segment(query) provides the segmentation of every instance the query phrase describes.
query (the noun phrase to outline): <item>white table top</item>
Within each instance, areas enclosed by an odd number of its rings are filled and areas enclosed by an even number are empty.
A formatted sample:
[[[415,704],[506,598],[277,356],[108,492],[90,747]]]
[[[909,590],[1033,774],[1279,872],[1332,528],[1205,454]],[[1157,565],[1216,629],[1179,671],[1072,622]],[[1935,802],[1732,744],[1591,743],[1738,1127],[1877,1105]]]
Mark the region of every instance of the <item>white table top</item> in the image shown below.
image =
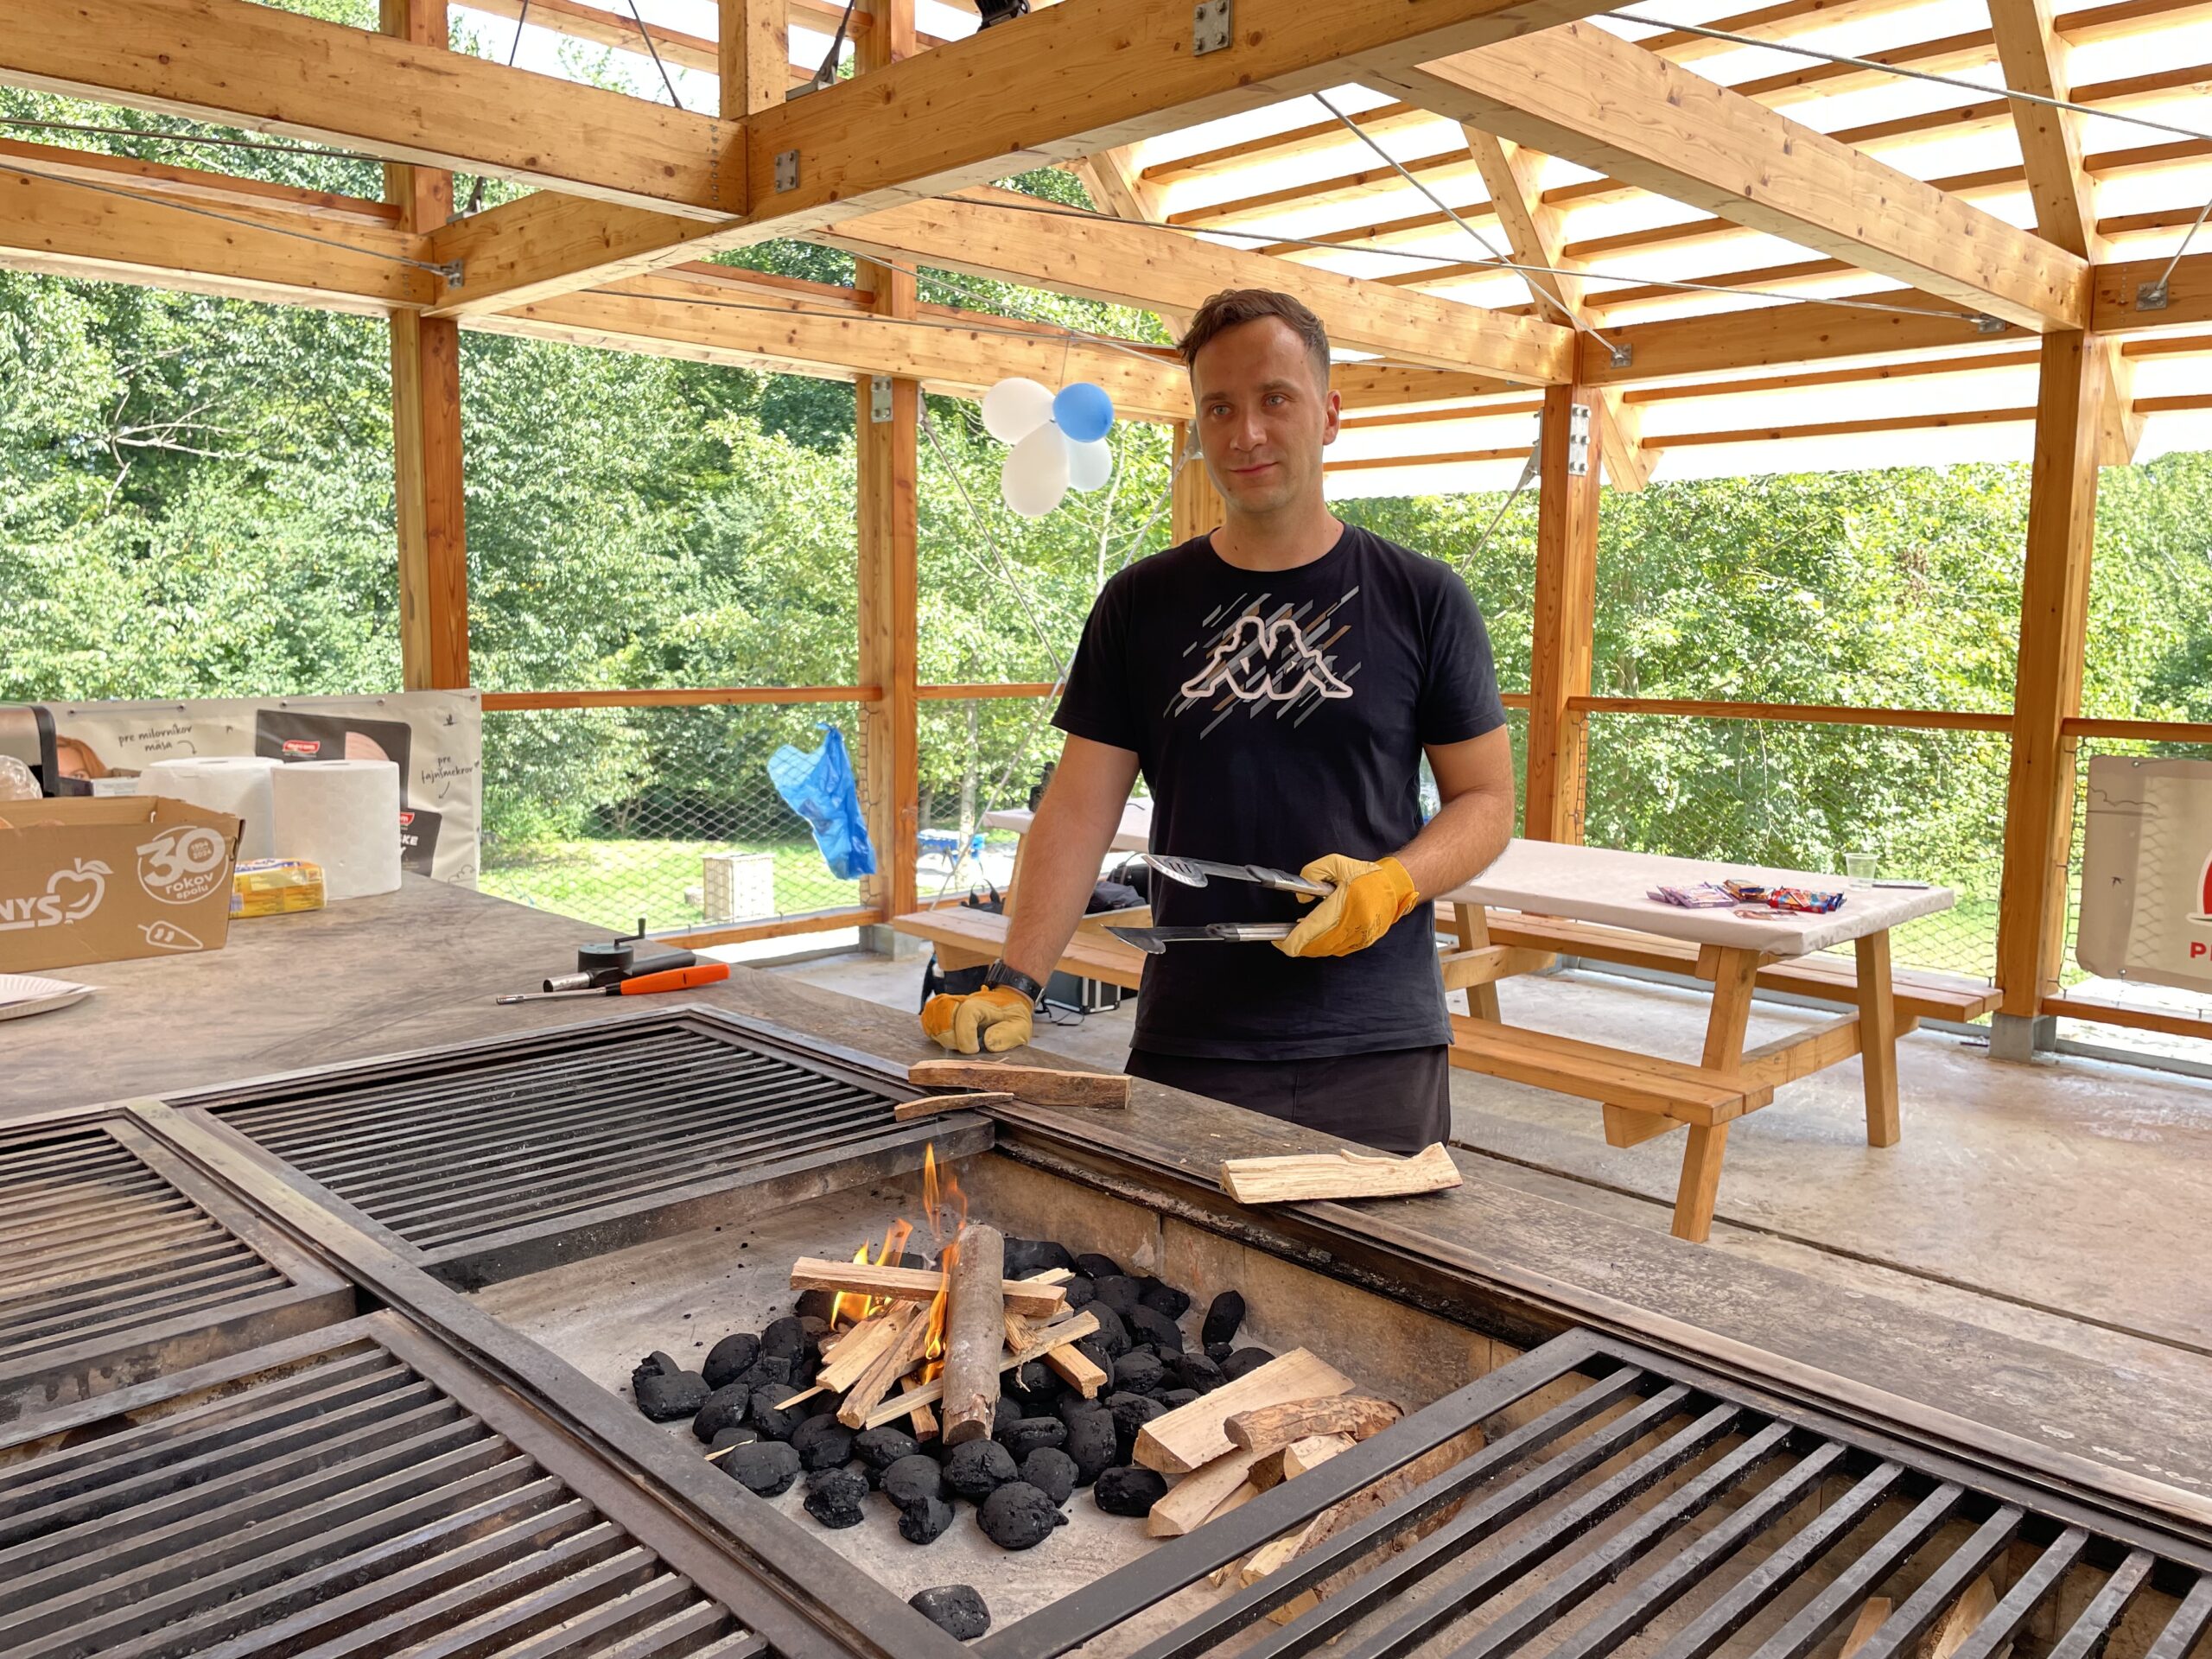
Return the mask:
[[[1948,889],[1849,888],[1844,876],[1643,854],[1623,850],[1516,839],[1483,874],[1441,898],[1637,930],[1678,940],[1796,956],[1806,955],[1953,906],[1955,895]],[[1662,904],[1645,896],[1656,886],[1688,887],[1725,879],[1847,893],[1843,907],[1824,915],[1777,911],[1753,920],[1726,909],[1694,911]],[[1149,802],[1131,801],[1111,844],[1117,852],[1147,851],[1151,818]],[[1024,810],[987,814],[986,825],[1025,833],[1033,816]]]

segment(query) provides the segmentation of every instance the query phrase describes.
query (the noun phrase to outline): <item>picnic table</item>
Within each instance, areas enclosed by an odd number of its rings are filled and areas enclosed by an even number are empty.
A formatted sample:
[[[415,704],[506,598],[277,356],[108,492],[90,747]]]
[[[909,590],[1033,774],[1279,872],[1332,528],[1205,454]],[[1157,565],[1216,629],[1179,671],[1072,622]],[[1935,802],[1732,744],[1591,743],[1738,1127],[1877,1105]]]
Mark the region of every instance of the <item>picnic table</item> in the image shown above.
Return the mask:
[[[1688,1133],[1672,1228],[1677,1236],[1700,1243],[1708,1236],[1731,1124],[1770,1103],[1778,1086],[1860,1056],[1869,1144],[1887,1148],[1901,1138],[1895,1039],[1925,1017],[1972,1018],[1994,1003],[1988,986],[1941,975],[1897,976],[1891,964],[1891,930],[1951,906],[1955,895],[1944,887],[1852,887],[1840,876],[1516,839],[1485,872],[1436,901],[1444,986],[1467,993],[1470,1014],[1453,1016],[1452,1065],[1598,1102],[1609,1143],[1625,1147],[1681,1128]],[[1496,988],[1502,980],[1552,968],[1564,955],[1688,973],[1713,987],[1702,1051],[1694,1061],[1510,1026],[1501,1016]],[[1647,897],[1658,886],[1685,887],[1726,879],[1847,893],[1841,909],[1823,914],[1681,909]],[[1745,1046],[1752,992],[1763,986],[1841,1005],[1845,1011],[1821,1025],[1753,1049]],[[986,961],[1003,939],[1004,918],[933,912],[899,919],[900,928]],[[1078,933],[1082,973],[1134,986],[1141,975],[1142,954],[1106,936]],[[1132,801],[1110,845],[1119,852],[1145,851],[1151,830],[1149,803]],[[987,826],[1026,833],[1033,815],[1011,810],[987,815]],[[1827,953],[1847,943],[1852,959]]]

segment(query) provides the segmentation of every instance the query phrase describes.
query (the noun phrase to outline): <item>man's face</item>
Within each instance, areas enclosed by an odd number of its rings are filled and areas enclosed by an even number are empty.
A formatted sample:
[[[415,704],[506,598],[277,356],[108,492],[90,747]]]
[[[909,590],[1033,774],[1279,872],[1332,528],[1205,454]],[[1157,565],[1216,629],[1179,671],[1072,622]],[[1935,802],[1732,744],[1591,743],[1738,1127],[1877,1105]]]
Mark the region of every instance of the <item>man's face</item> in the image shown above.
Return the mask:
[[[1283,320],[1269,316],[1236,325],[1209,341],[1199,350],[1191,369],[1201,451],[1222,493],[1235,508],[1248,514],[1268,514],[1305,498],[1320,498],[1323,449],[1338,433],[1339,397],[1327,388],[1298,334]]]

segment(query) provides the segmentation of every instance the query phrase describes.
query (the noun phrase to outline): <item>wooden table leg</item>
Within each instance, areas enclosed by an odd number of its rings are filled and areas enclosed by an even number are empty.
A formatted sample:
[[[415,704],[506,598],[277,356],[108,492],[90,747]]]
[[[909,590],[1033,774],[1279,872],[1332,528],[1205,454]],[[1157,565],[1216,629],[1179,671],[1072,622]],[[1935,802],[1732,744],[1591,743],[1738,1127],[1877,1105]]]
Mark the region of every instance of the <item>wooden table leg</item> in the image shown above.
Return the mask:
[[[1454,902],[1453,910],[1458,948],[1464,950],[1487,947],[1491,943],[1485,907],[1478,904]],[[1470,1014],[1496,1024],[1501,1020],[1500,1003],[1495,982],[1467,988]]]
[[[1857,989],[1868,1144],[1880,1148],[1894,1146],[1901,1138],[1896,1048],[1897,1024],[1892,988],[1889,932],[1885,930],[1859,938],[1855,942]]]
[[[1700,1064],[1713,1070],[1732,1072],[1743,1056],[1760,955],[1753,951],[1722,948],[1713,955],[1714,993]],[[1705,1242],[1709,1235],[1730,1125],[1726,1122],[1710,1126],[1691,1126],[1687,1141],[1672,1230],[1675,1236],[1691,1242]]]

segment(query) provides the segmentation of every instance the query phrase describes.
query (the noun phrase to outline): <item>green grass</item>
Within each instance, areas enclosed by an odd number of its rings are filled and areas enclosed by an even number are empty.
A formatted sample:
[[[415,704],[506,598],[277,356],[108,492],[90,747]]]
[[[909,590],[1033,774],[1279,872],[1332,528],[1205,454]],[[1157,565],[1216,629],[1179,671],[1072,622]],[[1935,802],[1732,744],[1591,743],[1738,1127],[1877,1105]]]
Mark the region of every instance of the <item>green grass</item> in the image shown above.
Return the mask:
[[[717,841],[608,840],[487,843],[478,886],[486,893],[591,923],[627,931],[642,913],[653,931],[699,924],[704,919],[701,907],[686,900],[685,890],[703,885],[703,853],[768,852],[774,855],[774,899],[778,914],[794,913],[858,903],[857,883],[834,879],[811,841],[741,843]]]

